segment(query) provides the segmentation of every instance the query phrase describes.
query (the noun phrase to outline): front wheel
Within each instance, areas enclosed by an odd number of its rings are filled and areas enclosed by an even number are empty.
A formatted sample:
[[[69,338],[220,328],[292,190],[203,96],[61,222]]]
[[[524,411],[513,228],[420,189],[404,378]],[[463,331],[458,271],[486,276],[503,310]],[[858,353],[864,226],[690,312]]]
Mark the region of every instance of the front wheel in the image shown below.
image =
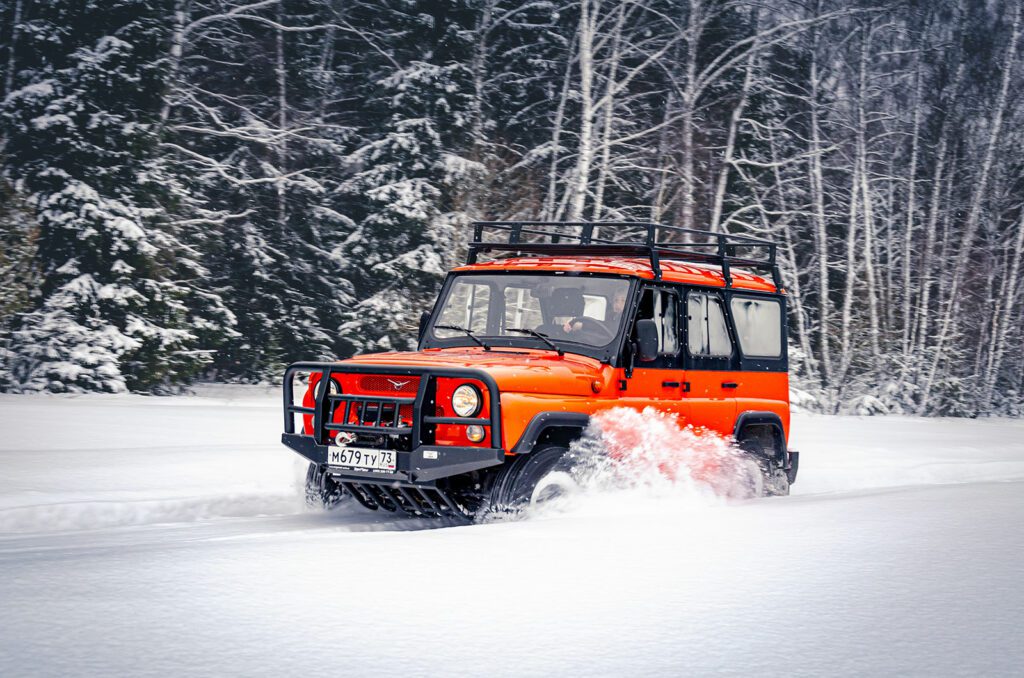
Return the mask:
[[[311,462],[308,469],[305,482],[305,499],[308,507],[332,510],[345,501],[349,494],[344,487],[325,473],[325,468]]]
[[[577,488],[565,458],[566,448],[558,446],[547,446],[517,456],[500,470],[494,480],[483,511],[484,516],[517,515],[530,506],[541,505],[571,493]]]

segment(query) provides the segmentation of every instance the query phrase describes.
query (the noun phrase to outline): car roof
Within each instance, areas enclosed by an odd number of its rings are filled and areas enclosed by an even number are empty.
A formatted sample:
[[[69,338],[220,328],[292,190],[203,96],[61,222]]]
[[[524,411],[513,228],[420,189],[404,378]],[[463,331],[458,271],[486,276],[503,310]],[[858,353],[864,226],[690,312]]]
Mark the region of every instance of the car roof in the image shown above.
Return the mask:
[[[552,271],[595,273],[609,275],[623,275],[653,280],[655,276],[649,258],[588,257],[514,257],[460,266],[453,271],[493,272],[498,271],[533,272]],[[661,259],[660,264],[662,273],[661,280],[667,282],[722,288],[726,287],[721,267]],[[730,271],[733,289],[775,293],[777,289],[771,280],[733,267]]]

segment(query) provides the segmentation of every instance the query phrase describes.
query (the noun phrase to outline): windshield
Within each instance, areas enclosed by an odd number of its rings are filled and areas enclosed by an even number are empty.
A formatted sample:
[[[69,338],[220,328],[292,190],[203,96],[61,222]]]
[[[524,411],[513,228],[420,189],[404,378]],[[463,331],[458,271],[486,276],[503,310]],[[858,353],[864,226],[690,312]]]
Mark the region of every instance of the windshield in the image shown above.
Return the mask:
[[[544,341],[531,333],[536,332],[556,343],[572,342],[600,348],[612,343],[618,334],[629,289],[629,280],[588,276],[488,274],[458,276],[450,286],[434,322],[433,336],[438,339],[467,338],[467,331],[479,338],[516,338],[543,345]]]

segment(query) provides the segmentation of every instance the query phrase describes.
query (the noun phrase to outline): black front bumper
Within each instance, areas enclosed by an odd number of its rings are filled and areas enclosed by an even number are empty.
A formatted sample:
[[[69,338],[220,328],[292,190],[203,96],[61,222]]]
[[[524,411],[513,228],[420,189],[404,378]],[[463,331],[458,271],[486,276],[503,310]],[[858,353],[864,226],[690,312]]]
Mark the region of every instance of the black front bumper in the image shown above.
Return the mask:
[[[284,379],[284,429],[282,443],[318,465],[326,466],[333,439],[341,432],[399,441],[396,468],[395,472],[381,472],[339,467],[327,467],[327,472],[338,479],[383,484],[410,485],[433,485],[437,480],[503,464],[506,452],[499,447],[480,447],[435,445],[434,431],[438,425],[481,426],[488,431],[492,444],[500,445],[502,438],[499,390],[493,377],[482,370],[457,367],[405,367],[343,363],[295,363],[287,369]],[[324,384],[335,374],[359,374],[419,378],[419,384],[415,397],[374,396],[345,393],[329,393],[327,388],[319,389],[312,408],[295,404],[294,376],[302,373],[317,374]],[[438,379],[469,380],[482,384],[487,391],[488,410],[466,418],[437,416],[436,388]],[[295,418],[298,414],[311,417],[312,430],[296,433]],[[403,408],[411,408],[411,421],[402,418]]]
[[[432,483],[438,479],[470,472],[504,463],[505,450],[497,448],[483,448],[425,445],[421,445],[409,452],[397,451],[396,472],[378,472],[340,467],[328,467],[328,473],[339,478],[364,481],[406,484]],[[323,466],[327,464],[328,449],[333,446],[317,444],[312,436],[290,433],[283,433],[282,443],[314,463]]]

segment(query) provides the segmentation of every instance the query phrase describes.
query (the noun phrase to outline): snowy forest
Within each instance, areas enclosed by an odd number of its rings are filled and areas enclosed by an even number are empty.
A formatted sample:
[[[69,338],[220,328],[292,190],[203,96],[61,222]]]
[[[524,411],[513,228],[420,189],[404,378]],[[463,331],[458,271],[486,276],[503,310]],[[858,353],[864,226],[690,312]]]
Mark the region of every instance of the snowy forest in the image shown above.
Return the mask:
[[[796,403],[826,411],[972,415],[1024,411],[1024,159],[1022,0],[449,0],[0,0],[0,390],[169,393],[197,379],[273,382],[287,362],[414,347],[418,315],[430,306],[447,269],[463,261],[470,222],[476,219],[640,220],[765,237],[779,243],[790,306],[790,359]]]

